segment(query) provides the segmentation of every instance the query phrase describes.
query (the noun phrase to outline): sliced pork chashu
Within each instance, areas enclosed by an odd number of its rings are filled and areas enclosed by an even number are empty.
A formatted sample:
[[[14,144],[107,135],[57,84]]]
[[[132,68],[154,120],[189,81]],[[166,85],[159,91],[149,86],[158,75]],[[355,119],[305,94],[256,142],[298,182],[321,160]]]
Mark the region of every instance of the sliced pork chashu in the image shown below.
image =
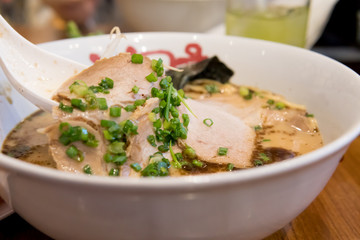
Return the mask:
[[[158,87],[158,82],[148,82],[145,77],[152,73],[151,60],[144,56],[142,64],[136,64],[131,62],[131,55],[127,53],[121,53],[118,55],[110,58],[106,58],[95,62],[93,65],[67,80],[62,85],[52,99],[69,104],[70,100],[74,98],[80,98],[75,94],[70,92],[68,87],[78,80],[79,80],[89,86],[98,86],[102,79],[109,78],[113,80],[114,84],[113,88],[109,90],[109,94],[100,93],[96,93],[96,98],[105,98],[107,102],[108,107],[115,106],[113,105],[124,107],[128,105],[133,104],[136,99],[144,99],[150,96],[152,86],[153,87]],[[67,118],[82,117],[96,124],[98,124],[102,119],[113,120],[109,115],[109,110],[88,110],[84,112],[76,109],[71,114],[61,111],[57,106],[53,108],[53,116],[57,119],[66,120]],[[121,113],[121,117],[115,120],[120,121],[128,119],[132,113],[122,109]],[[139,91],[135,93],[131,91],[134,86],[138,87]]]
[[[152,98],[147,100],[144,106],[138,108],[131,117],[132,121],[136,122],[138,128],[137,130],[138,134],[132,136],[128,139],[129,143],[127,150],[128,161],[126,163],[122,168],[121,173],[122,176],[139,176],[139,174],[130,168],[130,164],[134,163],[138,163],[143,169],[147,166],[150,156],[158,151],[156,147],[151,146],[147,139],[148,135],[154,135],[153,125],[148,116],[152,109],[158,106],[159,102],[158,98]]]
[[[139,107],[133,114],[130,119],[131,120],[137,123],[138,129],[138,134],[132,136],[128,139],[129,143],[127,150],[127,155],[129,158],[126,164],[122,168],[122,176],[138,176],[141,175],[130,168],[130,164],[135,163],[139,163],[143,170],[148,164],[150,156],[159,151],[158,149],[150,144],[146,138],[150,135],[154,135],[153,123],[149,120],[149,114],[154,108],[159,106],[159,98],[149,98],[143,107]],[[163,153],[164,157],[171,161],[172,159],[169,152]],[[175,145],[173,149],[175,153],[182,151]],[[171,174],[174,175],[175,171]]]
[[[146,80],[146,76],[153,72],[150,59],[146,57],[143,58],[143,64],[136,64],[131,62],[131,55],[128,53],[120,53],[119,55],[109,58],[102,59],[94,63],[93,65],[67,80],[58,90],[54,98],[56,100],[78,98],[75,94],[69,92],[69,86],[77,80],[81,80],[89,86],[97,86],[99,82],[107,77],[114,81],[114,87],[110,90],[109,94],[97,93],[96,96],[99,97],[106,98],[107,102],[109,106],[114,105],[126,106],[128,104],[133,102],[137,99],[144,98],[150,96],[151,87],[158,87],[158,82],[153,83]],[[133,93],[132,88],[136,85],[139,89],[138,93]]]
[[[131,55],[127,53],[121,53],[117,56],[100,60],[93,65],[67,80],[58,90],[54,97],[56,101],[63,101],[69,105],[70,99],[80,97],[69,91],[69,86],[79,79],[83,83],[89,86],[98,86],[102,79],[109,78],[113,80],[114,84],[113,88],[109,90],[109,94],[100,93],[96,93],[96,98],[105,98],[109,107],[114,105],[124,107],[128,105],[133,104],[135,100],[150,97],[151,87],[158,87],[158,82],[153,83],[146,80],[146,76],[153,72],[150,59],[146,57],[143,58],[143,63],[137,64],[131,62]],[[54,118],[63,121],[72,122],[75,118],[79,126],[85,126],[90,127],[88,123],[94,126],[100,127],[100,121],[104,119],[116,121],[118,123],[129,118],[133,112],[126,112],[123,108],[121,112],[121,117],[113,118],[109,116],[109,110],[86,110],[85,112],[75,109],[70,113],[64,112],[55,106],[52,113]],[[65,152],[66,148],[59,143],[55,145],[56,140],[58,139],[59,132],[55,127],[48,127],[47,134],[51,143],[50,152],[54,157],[57,164],[58,168],[65,171],[76,172],[82,171],[82,167],[86,165],[87,159],[82,164],[78,164],[66,156]],[[94,175],[107,175],[110,169],[109,164],[104,163],[103,156],[106,152],[106,142],[102,141],[96,149],[92,149],[85,147],[85,153],[89,152],[93,156],[90,160],[92,163],[95,158],[99,160],[95,165]],[[80,142],[73,144],[80,149],[84,148]],[[139,90],[136,94],[132,90],[133,86],[137,86]],[[97,133],[97,138],[103,139],[102,131]],[[123,168],[125,173],[127,168],[125,165]]]
[[[323,145],[321,135],[317,128],[318,125],[314,117],[308,117],[306,110],[300,107],[301,106],[295,107],[290,106],[280,110],[273,107],[269,107],[268,98],[263,98],[255,96],[250,100],[246,100],[237,93],[232,94],[215,94],[211,97],[199,100],[207,105],[211,105],[219,107],[231,114],[244,120],[250,127],[261,126],[262,128],[259,140],[266,140],[261,142],[262,148],[272,148],[274,147],[286,149],[298,154],[304,154],[320,147]],[[277,95],[279,101],[285,100]]]
[[[271,141],[266,141],[262,144],[264,148],[270,148],[280,146],[285,149],[290,150],[298,154],[304,154],[319,148],[323,145],[322,139],[319,131],[317,125],[315,118],[306,116],[306,111],[301,109],[290,109],[276,110],[272,110],[268,109],[264,110],[264,131],[262,138],[267,139]]]
[[[79,141],[74,142],[66,146],[62,144],[59,140],[61,133],[59,129],[59,124],[61,123],[54,124],[42,130],[48,137],[49,141],[49,149],[52,156],[56,164],[57,169],[69,172],[80,174],[84,173],[83,169],[85,165],[90,165],[93,175],[108,175],[109,171],[113,166],[107,163],[103,160],[103,156],[106,152],[106,147],[102,135],[101,131],[98,130],[96,126],[94,127],[86,123],[85,119],[80,119],[76,120],[70,120],[66,121],[72,126],[78,126],[87,129],[88,133],[93,134],[98,142],[98,147],[90,147]],[[66,151],[72,144],[83,153],[84,157],[83,161],[78,161],[71,158],[67,156]]]
[[[193,116],[184,106],[181,106],[181,111],[189,114],[190,120],[187,139],[183,140],[179,140],[179,146],[183,149],[189,146],[194,149],[199,160],[219,164],[226,164],[231,163],[238,168],[247,168],[253,166],[251,159],[254,148],[255,139],[256,135],[253,129],[247,125],[240,119],[224,111],[218,107],[205,104],[188,98],[187,103],[197,117]],[[223,156],[218,155],[219,147],[227,148],[228,150],[227,154]],[[213,123],[210,127],[204,124],[204,119],[210,119]]]

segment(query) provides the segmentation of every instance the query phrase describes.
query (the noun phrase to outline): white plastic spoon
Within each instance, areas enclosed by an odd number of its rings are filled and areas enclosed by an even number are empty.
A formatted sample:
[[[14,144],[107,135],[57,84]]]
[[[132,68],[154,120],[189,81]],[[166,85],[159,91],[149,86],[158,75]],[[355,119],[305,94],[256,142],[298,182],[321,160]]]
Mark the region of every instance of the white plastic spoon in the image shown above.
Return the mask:
[[[84,69],[86,66],[76,62],[56,55],[48,52],[42,49],[28,41],[15,31],[4,19],[0,14],[0,64],[5,74],[10,82],[16,90],[31,102],[43,110],[51,112],[53,107],[59,104],[51,99],[52,95],[65,80]]]

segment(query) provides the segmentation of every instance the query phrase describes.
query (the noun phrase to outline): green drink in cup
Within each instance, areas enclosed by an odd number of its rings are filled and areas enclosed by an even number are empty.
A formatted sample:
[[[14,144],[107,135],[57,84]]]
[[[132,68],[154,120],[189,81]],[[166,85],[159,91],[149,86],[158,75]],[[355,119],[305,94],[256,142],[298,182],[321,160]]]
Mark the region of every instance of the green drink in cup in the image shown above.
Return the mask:
[[[309,0],[227,0],[226,25],[226,34],[267,40],[288,44],[301,47],[305,47],[306,41],[306,33],[309,9]]]

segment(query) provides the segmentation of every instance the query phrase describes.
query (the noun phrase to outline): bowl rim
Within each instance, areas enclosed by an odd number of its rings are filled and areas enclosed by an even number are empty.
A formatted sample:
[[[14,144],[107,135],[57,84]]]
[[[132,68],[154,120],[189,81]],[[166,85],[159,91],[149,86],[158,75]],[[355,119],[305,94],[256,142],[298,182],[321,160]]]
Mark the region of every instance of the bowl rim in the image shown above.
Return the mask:
[[[33,178],[45,179],[48,181],[86,185],[116,188],[121,189],[125,188],[138,190],[157,189],[177,189],[198,188],[220,186],[231,183],[242,183],[254,180],[273,177],[277,175],[285,174],[289,172],[308,167],[321,161],[327,161],[326,157],[335,153],[348,146],[360,133],[360,120],[336,139],[328,143],[322,147],[313,151],[297,157],[283,161],[263,166],[238,171],[189,176],[158,178],[136,178],[124,177],[116,178],[104,176],[89,176],[81,174],[74,174],[44,167],[22,161],[8,156],[0,152],[0,166],[3,170],[13,172]],[[356,79],[360,80],[360,76],[350,68],[324,55],[305,49],[278,43],[255,39],[247,39],[248,42],[267,44],[282,48],[287,48],[292,51],[298,51],[303,54],[312,55],[317,58],[322,58],[335,64],[342,65],[341,67]],[[224,38],[230,40],[245,39],[247,38],[232,36],[221,36],[212,34],[200,33],[168,32],[134,32],[125,34],[132,37],[143,35],[146,36],[157,35],[190,36],[198,36],[204,38],[216,37],[217,38]],[[57,44],[69,41],[73,41],[73,39],[60,40],[43,43],[38,45],[44,46],[56,43]],[[82,41],[92,38],[101,38],[109,35],[99,35],[101,36],[82,37],[77,40]]]

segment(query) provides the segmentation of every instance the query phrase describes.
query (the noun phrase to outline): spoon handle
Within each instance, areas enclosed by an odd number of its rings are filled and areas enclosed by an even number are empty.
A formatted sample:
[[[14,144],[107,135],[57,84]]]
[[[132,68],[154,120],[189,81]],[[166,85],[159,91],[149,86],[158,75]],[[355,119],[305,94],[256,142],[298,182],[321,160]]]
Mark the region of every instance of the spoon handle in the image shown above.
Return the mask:
[[[59,104],[51,99],[54,93],[65,80],[87,67],[86,66],[71,60],[67,59],[46,51],[28,41],[19,34],[6,22],[4,18],[0,14],[0,65],[12,86],[21,94],[31,102],[42,109],[51,112],[53,106]]]

